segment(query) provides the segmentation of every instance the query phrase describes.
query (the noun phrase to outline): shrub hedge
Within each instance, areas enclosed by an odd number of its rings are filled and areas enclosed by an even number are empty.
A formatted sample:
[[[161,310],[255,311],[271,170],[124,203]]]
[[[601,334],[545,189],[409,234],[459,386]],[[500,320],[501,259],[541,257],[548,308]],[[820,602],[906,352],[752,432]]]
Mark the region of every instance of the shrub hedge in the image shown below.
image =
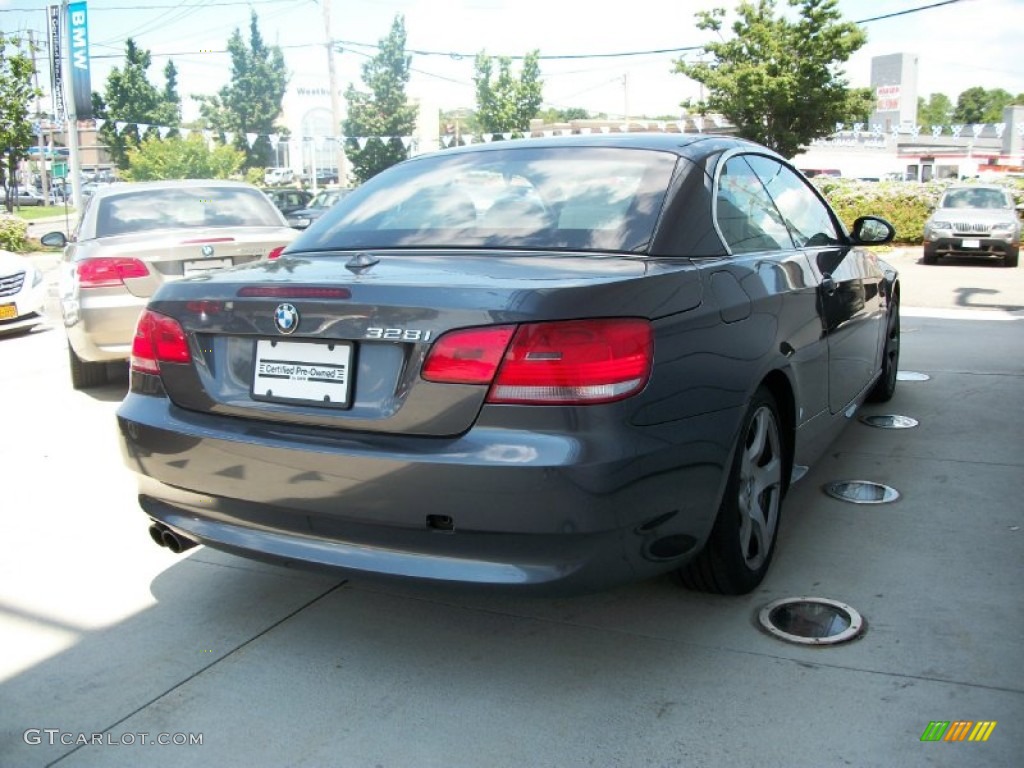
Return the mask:
[[[849,228],[859,216],[873,214],[887,219],[896,229],[896,242],[910,244],[921,244],[923,237],[924,223],[937,204],[942,192],[950,185],[957,182],[952,180],[934,181],[926,183],[893,181],[885,182],[867,182],[818,176],[812,180]],[[1008,178],[994,182],[1007,187],[1014,193],[1016,204],[1024,203],[1024,179]]]
[[[0,212],[0,248],[14,252],[24,252],[28,246],[27,232],[28,228],[27,222],[19,217],[11,215],[5,212]]]

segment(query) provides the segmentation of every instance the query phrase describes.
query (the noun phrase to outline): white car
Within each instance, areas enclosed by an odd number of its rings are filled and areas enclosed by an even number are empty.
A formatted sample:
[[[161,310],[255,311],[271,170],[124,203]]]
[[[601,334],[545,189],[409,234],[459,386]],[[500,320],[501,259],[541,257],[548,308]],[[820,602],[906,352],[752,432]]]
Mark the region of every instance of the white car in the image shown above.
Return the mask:
[[[269,168],[265,170],[264,182],[267,186],[271,186],[291,183],[294,179],[294,171],[290,168]]]
[[[43,313],[45,294],[43,274],[29,259],[5,250],[0,250],[0,334],[24,330],[46,321]]]

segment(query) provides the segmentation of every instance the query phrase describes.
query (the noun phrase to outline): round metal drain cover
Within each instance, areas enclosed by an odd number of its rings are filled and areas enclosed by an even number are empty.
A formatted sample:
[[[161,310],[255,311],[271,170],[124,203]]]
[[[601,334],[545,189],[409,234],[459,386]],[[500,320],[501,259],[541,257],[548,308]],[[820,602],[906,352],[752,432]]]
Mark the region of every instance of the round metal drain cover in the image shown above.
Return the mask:
[[[859,418],[861,422],[873,427],[887,429],[908,429],[918,426],[919,422],[915,419],[911,417],[894,414],[878,414],[874,415],[864,415]]]
[[[881,504],[896,501],[900,496],[899,492],[895,489],[886,485],[870,481],[858,480],[833,481],[824,487],[824,491],[831,497],[844,501],[859,504]]]
[[[848,605],[831,599],[816,597],[797,597],[778,600],[768,604],[759,611],[759,623],[768,632],[774,636],[792,643],[817,646],[837,644],[851,640],[864,630],[864,620],[858,612]]]
[[[931,378],[928,374],[912,371],[897,371],[897,381],[926,381]]]

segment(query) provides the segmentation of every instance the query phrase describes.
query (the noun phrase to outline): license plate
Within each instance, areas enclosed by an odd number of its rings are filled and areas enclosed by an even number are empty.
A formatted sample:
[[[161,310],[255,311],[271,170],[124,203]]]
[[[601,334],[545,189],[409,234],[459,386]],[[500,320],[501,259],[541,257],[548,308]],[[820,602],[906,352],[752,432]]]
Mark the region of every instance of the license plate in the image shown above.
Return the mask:
[[[185,277],[210,271],[219,270],[230,267],[234,263],[229,256],[228,258],[193,260],[183,262],[183,274]]]
[[[325,407],[342,408],[348,406],[351,389],[351,374],[352,344],[348,342],[300,342],[276,340],[257,340],[251,396],[256,400],[315,405]]]
[[[962,239],[962,248],[980,248],[981,244],[979,239]]]
[[[0,304],[0,320],[12,320],[18,316],[18,307],[13,304]]]

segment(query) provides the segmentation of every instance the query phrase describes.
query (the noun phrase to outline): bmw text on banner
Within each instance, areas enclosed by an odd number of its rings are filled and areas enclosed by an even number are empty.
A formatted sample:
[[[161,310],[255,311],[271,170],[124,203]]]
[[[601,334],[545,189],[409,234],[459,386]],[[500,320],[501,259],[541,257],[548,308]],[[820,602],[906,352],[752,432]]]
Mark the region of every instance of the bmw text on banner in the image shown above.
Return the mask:
[[[71,58],[73,101],[77,119],[92,119],[90,68],[88,46],[88,32],[86,2],[76,2],[68,5],[68,18]]]

